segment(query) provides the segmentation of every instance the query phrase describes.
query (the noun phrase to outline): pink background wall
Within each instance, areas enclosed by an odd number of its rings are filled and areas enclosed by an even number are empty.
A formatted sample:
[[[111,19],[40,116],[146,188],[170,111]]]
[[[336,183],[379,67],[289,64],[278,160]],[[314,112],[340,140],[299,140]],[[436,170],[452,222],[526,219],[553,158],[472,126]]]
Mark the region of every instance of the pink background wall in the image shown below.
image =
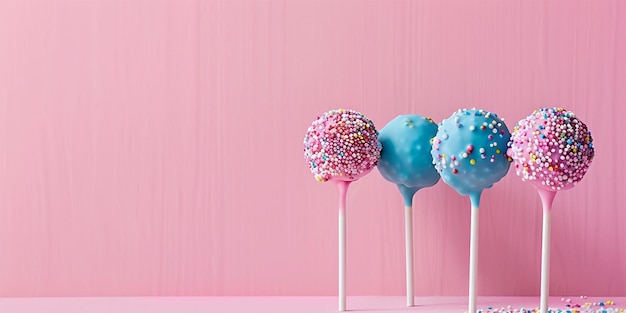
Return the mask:
[[[302,158],[302,140],[307,127],[317,115],[331,108],[346,107],[363,111],[381,128],[397,114],[417,113],[441,120],[460,107],[476,106],[499,113],[512,126],[534,109],[545,105],[564,106],[576,112],[593,131],[597,155],[589,174],[576,189],[558,194],[553,215],[552,294],[626,295],[626,211],[620,194],[625,192],[624,146],[618,120],[626,114],[626,3],[622,1],[232,1],[152,0],[30,1],[4,0],[0,2],[0,296],[115,295],[333,295],[336,291],[336,192],[333,185],[316,183]],[[538,295],[541,215],[538,195],[512,172],[500,183],[483,194],[480,230],[479,295]],[[375,171],[351,187],[348,199],[348,295],[400,295],[404,292],[402,199],[394,187]],[[415,202],[416,294],[421,295],[464,295],[467,288],[470,202],[441,182],[435,187],[418,192]]]

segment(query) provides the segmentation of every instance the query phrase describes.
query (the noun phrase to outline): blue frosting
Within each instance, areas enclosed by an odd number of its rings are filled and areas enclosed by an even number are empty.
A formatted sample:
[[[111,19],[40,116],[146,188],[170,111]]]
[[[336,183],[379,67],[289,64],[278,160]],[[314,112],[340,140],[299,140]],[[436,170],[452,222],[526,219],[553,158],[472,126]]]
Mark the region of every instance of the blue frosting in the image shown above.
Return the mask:
[[[440,174],[444,182],[454,188],[460,195],[469,195],[474,207],[479,207],[480,195],[485,188],[489,188],[505,176],[509,169],[511,160],[507,155],[508,144],[511,135],[506,125],[496,114],[482,110],[470,109],[472,110],[463,109],[456,112],[450,117],[439,124],[438,131],[433,141],[431,152],[435,167]]]
[[[400,115],[388,123],[379,133],[378,139],[382,146],[381,156],[377,167],[382,176],[387,180],[398,185],[406,206],[411,206],[413,196],[419,189],[432,186],[438,182],[439,176],[433,165],[432,157],[430,153],[431,147],[431,140],[437,132],[437,126],[431,119],[416,115]]]

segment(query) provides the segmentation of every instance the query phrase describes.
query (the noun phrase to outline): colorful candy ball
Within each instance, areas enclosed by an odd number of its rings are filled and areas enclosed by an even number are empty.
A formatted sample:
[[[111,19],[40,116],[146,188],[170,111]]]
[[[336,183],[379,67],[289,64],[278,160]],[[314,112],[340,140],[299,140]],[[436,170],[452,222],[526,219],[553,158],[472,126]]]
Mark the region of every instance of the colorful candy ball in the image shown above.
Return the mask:
[[[378,166],[378,170],[385,179],[398,185],[402,185],[406,187],[418,189],[431,186],[437,183],[440,177],[433,165],[432,157],[430,152],[431,148],[431,139],[437,134],[437,126],[432,119],[416,115],[399,115],[392,120],[380,131],[379,140],[382,146],[382,151]]]
[[[435,166],[445,183],[449,185],[462,195],[480,194],[484,188],[489,188],[507,174],[511,160],[506,154],[510,137],[509,131],[505,123],[494,113],[482,110],[470,109],[460,109],[450,117],[439,124],[438,131],[432,145],[432,155]]]
[[[370,172],[377,164],[380,156],[381,148],[378,141],[378,133],[373,123],[364,115],[356,111],[343,109],[330,110],[316,119],[308,129],[304,139],[304,157],[316,180],[323,182],[330,180],[336,180],[353,181]]]
[[[562,108],[544,108],[536,111],[516,124],[510,143],[509,156],[513,159],[516,172],[524,181],[528,181],[537,187],[553,191],[567,190],[575,186],[585,175],[594,157],[594,149],[592,136],[586,125],[571,112]]]

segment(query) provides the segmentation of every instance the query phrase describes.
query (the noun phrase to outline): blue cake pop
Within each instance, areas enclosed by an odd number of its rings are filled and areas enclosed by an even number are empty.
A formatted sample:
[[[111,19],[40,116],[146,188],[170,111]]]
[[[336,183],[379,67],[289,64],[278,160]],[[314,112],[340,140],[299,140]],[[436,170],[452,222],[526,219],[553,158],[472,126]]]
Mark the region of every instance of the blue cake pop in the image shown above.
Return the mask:
[[[485,188],[489,188],[507,174],[512,160],[507,155],[508,144],[511,135],[505,123],[496,114],[482,110],[470,109],[460,109],[450,117],[439,124],[438,131],[433,141],[432,150],[432,155],[436,169],[440,174],[444,182],[452,187],[461,195],[469,195],[473,206],[479,208],[480,195]]]
[[[483,190],[490,187],[506,175],[510,166],[511,159],[507,155],[508,143],[511,135],[505,124],[496,114],[482,110],[470,109],[460,109],[449,118],[440,123],[431,151],[435,166],[445,183],[452,187],[462,195],[469,195],[471,203],[469,294],[468,312],[476,312],[478,259],[478,234],[480,197]]]
[[[388,123],[380,132],[378,138],[382,148],[378,166],[379,171],[385,179],[397,185],[403,197],[405,206],[406,287],[407,306],[412,307],[414,303],[413,283],[412,202],[414,194],[421,188],[432,186],[437,183],[440,177],[433,165],[431,153],[431,140],[437,132],[437,126],[430,118],[414,115],[400,115]]]
[[[405,206],[411,207],[413,196],[419,189],[435,185],[438,181],[440,176],[434,167],[432,157],[430,153],[431,147],[431,139],[437,134],[437,126],[432,119],[416,115],[409,114],[398,116],[389,122],[380,132],[378,138],[382,146],[381,154],[378,165],[378,170],[385,179],[397,185],[404,199]]]

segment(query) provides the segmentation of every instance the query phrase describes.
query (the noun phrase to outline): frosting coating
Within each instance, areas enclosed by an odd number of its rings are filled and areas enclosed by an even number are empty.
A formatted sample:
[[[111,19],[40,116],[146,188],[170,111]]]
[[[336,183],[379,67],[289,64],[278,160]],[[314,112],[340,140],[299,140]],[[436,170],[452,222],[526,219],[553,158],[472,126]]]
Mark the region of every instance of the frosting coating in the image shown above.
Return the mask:
[[[529,181],[536,187],[552,191],[566,190],[575,186],[585,175],[595,155],[592,136],[586,125],[571,112],[562,108],[544,108],[535,111],[527,117],[519,121],[515,127],[511,138],[509,155],[513,160],[516,173],[525,181]]]
[[[381,156],[377,167],[382,176],[387,180],[397,185],[405,200],[405,205],[411,206],[413,194],[419,189],[432,186],[437,183],[440,177],[433,165],[431,153],[431,139],[437,134],[437,126],[432,119],[416,115],[409,114],[397,116],[381,129],[378,139],[382,146]]]
[[[478,206],[480,194],[484,188],[489,188],[505,176],[509,169],[511,160],[507,155],[508,144],[510,137],[510,133],[504,121],[495,114],[487,111],[474,109],[460,109],[439,124],[437,133],[433,141],[431,153],[435,167],[440,174],[444,182],[452,187],[461,195],[471,195],[473,206]]]
[[[354,110],[339,109],[326,112],[315,120],[307,130],[304,140],[304,158],[317,181],[324,182],[329,180],[354,181],[371,171],[377,163],[380,156],[381,148],[378,141],[378,133],[373,123],[364,115]]]

